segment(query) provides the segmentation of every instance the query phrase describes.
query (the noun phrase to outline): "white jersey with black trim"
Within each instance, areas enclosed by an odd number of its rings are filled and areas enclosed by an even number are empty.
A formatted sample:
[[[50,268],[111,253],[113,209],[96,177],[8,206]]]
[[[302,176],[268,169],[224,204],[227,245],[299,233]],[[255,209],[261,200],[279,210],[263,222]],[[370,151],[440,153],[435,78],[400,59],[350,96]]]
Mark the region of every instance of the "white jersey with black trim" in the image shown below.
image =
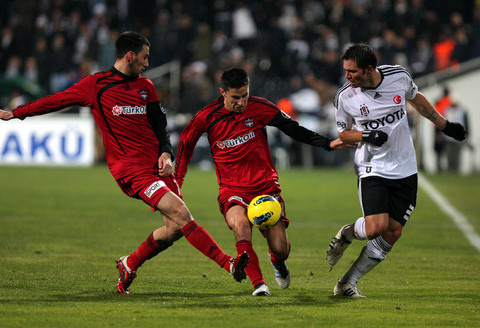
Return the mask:
[[[384,65],[377,67],[381,74],[381,83],[375,88],[370,89],[362,88],[352,88],[348,82],[338,90],[334,100],[336,112],[337,129],[339,133],[349,130],[361,131],[366,130],[380,130],[388,134],[388,140],[382,146],[377,147],[365,142],[359,142],[355,155],[355,164],[357,173],[360,178],[371,176],[378,176],[391,179],[398,179],[407,177],[417,172],[416,156],[407,118],[406,100],[415,98],[418,90],[409,73],[401,66]]]

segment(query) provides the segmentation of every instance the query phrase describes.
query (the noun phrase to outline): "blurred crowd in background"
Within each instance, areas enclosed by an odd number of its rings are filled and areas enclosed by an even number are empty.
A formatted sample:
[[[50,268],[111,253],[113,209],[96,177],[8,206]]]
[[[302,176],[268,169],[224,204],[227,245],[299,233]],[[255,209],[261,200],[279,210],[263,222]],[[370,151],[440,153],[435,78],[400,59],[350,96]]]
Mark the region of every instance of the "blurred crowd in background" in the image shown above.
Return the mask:
[[[344,83],[342,64],[339,58],[346,46],[352,43],[367,42],[378,52],[379,64],[398,64],[407,68],[414,78],[451,67],[480,55],[480,0],[441,1],[435,0],[247,0],[240,1],[204,0],[1,0],[0,13],[0,73],[3,78],[23,78],[37,83],[49,94],[65,89],[87,74],[111,67],[114,61],[114,40],[123,31],[136,29],[150,40],[150,68],[178,60],[181,66],[181,83],[178,95],[159,92],[171,116],[181,114],[187,118],[218,96],[218,77],[224,69],[231,66],[241,66],[249,72],[251,79],[250,94],[264,97],[274,102],[302,124],[325,135],[336,136],[332,99],[339,86]],[[343,161],[335,156],[316,158],[317,154],[303,150],[295,156],[297,162],[314,164],[333,164]],[[282,150],[292,145],[280,135],[274,135],[271,142],[282,146],[273,148],[275,160],[292,162],[291,158],[283,159]],[[19,101],[12,102],[15,97],[11,96],[7,103],[4,97],[0,107],[14,107]],[[291,147],[290,155],[303,147]]]

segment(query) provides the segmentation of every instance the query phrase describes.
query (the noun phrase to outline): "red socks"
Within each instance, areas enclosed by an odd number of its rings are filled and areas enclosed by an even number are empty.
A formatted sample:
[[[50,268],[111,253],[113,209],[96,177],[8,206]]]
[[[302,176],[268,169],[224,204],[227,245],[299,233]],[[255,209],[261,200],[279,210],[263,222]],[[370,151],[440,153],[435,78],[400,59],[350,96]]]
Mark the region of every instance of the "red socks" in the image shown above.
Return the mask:
[[[205,255],[214,261],[228,272],[230,272],[230,261],[231,257],[223,251],[206,230],[202,227],[197,225],[195,221],[191,221],[181,229],[188,242]],[[172,245],[173,244],[162,241],[155,241],[152,232],[147,239],[140,245],[138,249],[129,256],[127,260],[127,265],[133,272],[145,262],[155,256]]]
[[[241,240],[236,243],[237,254],[243,254],[245,251],[249,256],[249,261],[248,266],[244,269],[247,275],[251,281],[254,287],[261,283],[266,283],[263,279],[262,273],[259,264],[259,260],[257,255],[254,250],[250,241]]]
[[[128,257],[127,261],[127,265],[132,271],[136,271],[138,267],[139,267],[146,261],[152,258],[172,245],[173,244],[162,241],[155,241],[153,237],[153,231],[146,240],[141,244],[137,250]]]
[[[219,266],[223,268],[228,272],[230,272],[230,265],[229,261],[231,257],[223,251],[206,230],[202,227],[197,225],[195,221],[191,221],[182,228],[182,232],[190,244],[194,246],[194,247],[212,260],[216,262]]]

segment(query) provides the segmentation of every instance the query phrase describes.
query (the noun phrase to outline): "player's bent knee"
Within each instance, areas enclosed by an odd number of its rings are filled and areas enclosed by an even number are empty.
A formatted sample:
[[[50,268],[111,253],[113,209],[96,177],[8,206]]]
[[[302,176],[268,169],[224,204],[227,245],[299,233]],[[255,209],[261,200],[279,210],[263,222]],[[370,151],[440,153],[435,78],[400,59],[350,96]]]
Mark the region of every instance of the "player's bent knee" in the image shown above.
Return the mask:
[[[388,221],[382,220],[371,220],[367,223],[366,228],[366,233],[367,239],[371,240],[380,236],[387,232],[388,228]]]

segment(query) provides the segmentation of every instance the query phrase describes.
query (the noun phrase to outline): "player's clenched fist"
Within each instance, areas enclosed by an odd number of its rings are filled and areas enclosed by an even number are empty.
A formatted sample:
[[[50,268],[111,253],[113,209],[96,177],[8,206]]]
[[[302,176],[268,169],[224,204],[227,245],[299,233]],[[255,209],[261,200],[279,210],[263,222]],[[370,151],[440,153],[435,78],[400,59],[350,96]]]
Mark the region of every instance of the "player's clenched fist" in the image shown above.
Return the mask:
[[[461,123],[451,122],[447,121],[446,124],[445,128],[443,129],[443,133],[457,140],[457,141],[461,141],[465,139],[467,134],[467,132],[463,125],[459,124]]]
[[[373,145],[378,147],[383,145],[387,140],[388,136],[385,132],[377,130],[364,130],[362,133],[362,141],[367,142]]]

